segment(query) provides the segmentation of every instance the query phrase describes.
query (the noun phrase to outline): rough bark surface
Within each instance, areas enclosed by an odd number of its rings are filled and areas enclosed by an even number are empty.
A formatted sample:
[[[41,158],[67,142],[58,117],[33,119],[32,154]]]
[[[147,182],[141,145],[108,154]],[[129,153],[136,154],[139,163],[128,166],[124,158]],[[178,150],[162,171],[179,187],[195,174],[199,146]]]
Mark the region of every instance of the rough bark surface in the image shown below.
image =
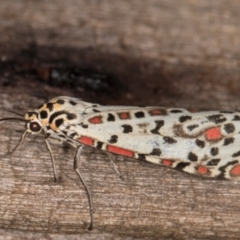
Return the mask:
[[[50,98],[59,95],[67,95],[81,97],[86,101],[107,104],[146,105],[157,105],[211,109],[239,109],[239,71],[240,59],[239,55],[240,37],[239,31],[240,13],[240,2],[236,0],[227,1],[221,0],[203,1],[187,0],[150,0],[146,1],[132,0],[93,0],[89,1],[77,0],[44,1],[24,0],[0,0],[0,107],[22,113],[29,109],[35,108]],[[238,182],[203,179],[165,168],[116,156],[118,167],[125,180],[121,181],[114,171],[105,153],[87,147],[83,154],[80,169],[92,193],[94,206],[94,230],[90,232],[87,229],[89,222],[89,207],[85,191],[72,167],[75,149],[52,145],[58,168],[59,181],[54,184],[49,154],[41,137],[28,136],[25,142],[13,156],[5,155],[17,144],[25,125],[20,122],[5,122],[0,124],[0,239],[156,239],[239,239],[240,233],[240,191]],[[50,86],[45,81],[50,68],[72,68],[73,66],[103,73],[108,75],[117,82],[108,93],[61,85]],[[0,109],[0,118],[13,115]]]

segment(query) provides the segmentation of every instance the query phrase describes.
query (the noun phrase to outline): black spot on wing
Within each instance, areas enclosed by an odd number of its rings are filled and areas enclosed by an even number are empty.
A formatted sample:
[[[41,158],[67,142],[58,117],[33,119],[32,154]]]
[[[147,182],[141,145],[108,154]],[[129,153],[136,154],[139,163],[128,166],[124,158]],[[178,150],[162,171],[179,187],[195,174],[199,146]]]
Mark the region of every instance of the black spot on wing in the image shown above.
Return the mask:
[[[239,115],[235,115],[233,119],[231,120],[234,121],[240,121],[240,116]]]
[[[166,143],[173,144],[178,142],[173,138],[169,137],[163,137],[163,139]]]
[[[69,103],[74,106],[78,104],[74,101],[72,100],[71,100],[69,100]]]
[[[235,126],[231,123],[226,124],[224,126],[224,130],[228,133],[233,133],[235,130]]]
[[[118,139],[118,136],[116,135],[112,135],[109,141],[109,143],[117,143]]]
[[[86,128],[85,129],[89,127],[87,126],[89,125],[85,124],[82,123],[78,125],[82,126],[82,128]]]
[[[212,159],[209,161],[208,162],[206,165],[207,166],[217,166],[220,161],[220,159]]]
[[[215,147],[211,148],[210,152],[212,156],[216,156],[219,152],[219,149]]]
[[[48,114],[46,110],[42,110],[40,113],[41,120],[42,119],[46,119],[48,116]]]
[[[160,156],[161,154],[161,150],[158,148],[153,148],[152,153],[151,151],[150,155]]]
[[[138,159],[143,161],[146,160],[145,155],[143,154],[138,154]]]
[[[113,114],[109,113],[107,119],[107,121],[113,121],[111,122],[115,121],[115,116]]]
[[[73,138],[77,135],[79,135],[75,132],[72,133],[68,136],[71,138]]]
[[[123,133],[129,133],[133,131],[133,130],[132,126],[127,124],[124,124],[120,126],[123,127]]]
[[[217,124],[224,122],[227,120],[222,114],[217,114],[213,115],[207,117],[208,120]]]
[[[201,148],[204,148],[205,146],[205,142],[201,140],[197,139],[196,138],[196,142],[195,140],[197,146]]]
[[[240,151],[236,152],[233,154],[232,153],[232,157],[236,157],[240,156]]]
[[[68,120],[72,120],[77,118],[76,114],[70,113],[66,111],[56,111],[58,112],[54,112],[53,115],[52,113],[49,119],[49,124],[51,124],[54,120],[56,118],[61,115],[66,115],[66,116]]]
[[[64,113],[62,112],[57,112],[53,113],[50,117],[49,122],[51,124],[56,117]]]
[[[56,127],[59,127],[64,121],[61,117],[59,120],[58,118],[55,122]]]
[[[103,142],[98,141],[96,147],[98,149],[102,149],[103,143]]]
[[[62,99],[59,99],[55,102],[61,105],[62,105],[66,102]]]
[[[179,117],[179,122],[183,123],[184,122],[192,119],[192,117],[190,116],[183,116]]]
[[[191,131],[200,126],[197,124],[192,124],[194,125],[190,125],[186,127]]]
[[[53,109],[53,103],[47,103],[46,106],[49,110],[50,111],[54,110]]]
[[[174,109],[170,110],[170,113],[182,113],[182,110],[177,109]]]
[[[232,137],[228,137],[230,138],[225,138],[224,141],[223,145],[226,146],[234,142],[234,138]]]
[[[65,139],[65,135],[61,134],[57,135],[62,139],[66,140]]]
[[[180,162],[176,165],[175,169],[176,167],[177,170],[184,171],[184,168],[190,165],[190,163],[188,162]]]
[[[93,112],[97,112],[95,113],[100,112],[102,112],[96,109],[93,109]]]
[[[143,111],[139,111],[139,112],[134,113],[135,117],[138,118],[143,118],[145,115]]]
[[[191,152],[189,152],[188,157],[189,160],[193,162],[196,162],[198,159],[197,155]]]
[[[76,119],[77,118],[76,114],[70,113],[65,114],[67,115],[67,119],[70,120]]]
[[[164,121],[162,120],[159,120],[155,121],[156,126],[155,127],[155,128],[151,130],[151,133],[155,134],[159,134],[159,129],[164,125]]]

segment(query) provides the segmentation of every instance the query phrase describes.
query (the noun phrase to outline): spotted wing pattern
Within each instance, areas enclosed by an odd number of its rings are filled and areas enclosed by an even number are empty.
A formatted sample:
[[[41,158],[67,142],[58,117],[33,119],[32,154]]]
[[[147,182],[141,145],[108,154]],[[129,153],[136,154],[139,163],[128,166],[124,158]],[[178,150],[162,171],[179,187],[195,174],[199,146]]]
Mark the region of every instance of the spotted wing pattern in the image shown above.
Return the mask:
[[[67,141],[71,144],[76,147],[81,144],[93,147],[116,154],[150,162],[184,171],[189,173],[203,176],[230,179],[239,179],[240,173],[240,112],[212,111],[199,111],[195,109],[152,107],[105,106],[84,102],[78,99],[67,97],[57,97],[46,103],[38,109],[34,111],[30,111],[25,115],[25,119],[29,121],[39,121],[42,127],[44,134],[50,137],[59,139],[61,141]]]

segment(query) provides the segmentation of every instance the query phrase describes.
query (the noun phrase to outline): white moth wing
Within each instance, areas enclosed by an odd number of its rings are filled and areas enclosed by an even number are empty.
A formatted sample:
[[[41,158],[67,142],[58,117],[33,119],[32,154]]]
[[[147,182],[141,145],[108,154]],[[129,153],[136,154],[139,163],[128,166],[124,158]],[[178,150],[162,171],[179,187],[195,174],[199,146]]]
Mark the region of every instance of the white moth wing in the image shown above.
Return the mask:
[[[79,135],[73,138],[77,141],[78,136],[86,136],[96,141],[103,143],[102,150],[106,150],[106,146],[110,145],[135,152],[135,159],[139,155],[144,155],[146,160],[154,163],[161,164],[164,159],[174,161],[170,167],[176,168],[179,163],[184,166],[181,170],[191,173],[197,174],[196,170],[197,166],[206,167],[204,171],[208,171],[208,176],[216,177],[222,174],[221,166],[226,170],[231,167],[231,162],[236,165],[239,161],[240,151],[238,155],[240,143],[240,116],[238,112],[222,113],[218,111],[191,112],[187,109],[175,108],[151,107],[142,107],[108,106],[95,105],[86,109],[84,113],[80,113],[79,123],[71,128]],[[231,178],[225,172],[223,178]]]

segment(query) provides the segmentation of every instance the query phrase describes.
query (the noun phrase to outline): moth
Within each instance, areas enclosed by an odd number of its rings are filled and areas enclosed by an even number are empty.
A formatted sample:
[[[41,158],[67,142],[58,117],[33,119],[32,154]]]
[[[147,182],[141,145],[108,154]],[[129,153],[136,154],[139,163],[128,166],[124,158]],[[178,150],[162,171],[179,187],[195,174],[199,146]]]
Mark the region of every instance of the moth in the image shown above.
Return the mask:
[[[50,153],[53,166],[54,178],[57,179],[54,160],[48,139],[56,139],[62,142],[67,142],[77,149],[74,160],[74,167],[87,192],[89,201],[91,221],[89,229],[93,228],[92,200],[90,192],[87,186],[82,178],[78,168],[78,162],[80,158],[82,147],[86,145],[92,147],[111,153],[144,161],[176,169],[185,172],[206,177],[222,179],[229,179],[240,180],[240,111],[199,111],[195,109],[155,107],[115,106],[107,106],[81,101],[80,99],[66,96],[60,96],[50,100],[35,110],[28,111],[23,118],[6,118],[0,119],[0,121],[9,120],[20,120],[26,122],[26,129],[21,138],[18,144],[13,151],[23,142],[27,133],[36,134],[43,136],[47,147]]]

